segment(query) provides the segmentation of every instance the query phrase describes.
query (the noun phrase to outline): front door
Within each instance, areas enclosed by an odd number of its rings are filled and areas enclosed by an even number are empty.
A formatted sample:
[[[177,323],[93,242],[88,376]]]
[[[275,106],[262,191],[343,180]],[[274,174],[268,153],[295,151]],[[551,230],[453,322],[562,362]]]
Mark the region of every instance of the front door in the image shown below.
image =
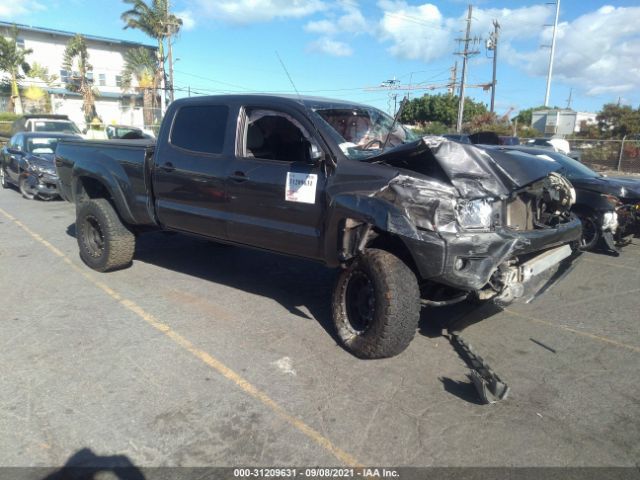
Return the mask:
[[[228,191],[232,215],[228,227],[229,238],[236,242],[309,258],[321,258],[321,235],[326,177],[323,172],[321,161],[311,159],[320,157],[318,144],[304,126],[304,120],[284,111],[248,106],[241,112],[241,125],[239,132],[238,152],[228,171]]]
[[[229,126],[231,114],[228,106],[212,104],[184,105],[176,112],[166,141],[159,143],[159,148],[154,157],[153,185],[158,218],[164,227],[220,239],[226,239],[226,215],[228,205],[226,187],[226,173],[233,158],[235,129]]]

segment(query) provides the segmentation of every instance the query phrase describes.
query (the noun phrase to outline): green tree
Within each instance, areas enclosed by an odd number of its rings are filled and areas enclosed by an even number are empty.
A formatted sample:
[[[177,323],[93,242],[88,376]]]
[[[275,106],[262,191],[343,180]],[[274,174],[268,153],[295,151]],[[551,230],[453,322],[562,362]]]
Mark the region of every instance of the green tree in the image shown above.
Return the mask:
[[[145,125],[150,125],[154,123],[154,112],[157,107],[156,92],[158,86],[157,67],[157,61],[148,49],[143,47],[139,47],[128,51],[124,54],[125,64],[122,74],[122,87],[123,91],[129,90],[132,86],[134,79],[136,84],[135,89],[143,94],[143,113]]]
[[[25,76],[29,74],[30,67],[26,60],[26,56],[32,53],[32,49],[22,49],[17,44],[18,28],[14,25],[11,30],[11,36],[7,39],[0,35],[0,71],[8,73],[11,91],[10,111],[19,114],[23,113],[22,101],[20,95],[20,82]]]
[[[526,127],[530,127],[532,122],[532,115],[534,111],[551,109],[549,107],[543,106],[534,107],[520,110],[518,114],[512,119],[512,123],[516,121],[519,126]]]
[[[626,135],[635,134],[640,134],[640,108],[636,109],[630,106],[613,104],[605,104],[603,108],[597,115],[598,126],[602,134],[606,137],[621,138]]]
[[[457,121],[458,105],[458,97],[444,94],[439,94],[435,95],[425,95],[422,97],[412,99],[406,106],[401,117],[401,122],[411,124],[425,124],[429,122],[437,122],[445,125],[449,127],[453,127]],[[465,100],[465,105],[463,121],[467,122],[477,116],[487,112],[486,105],[480,102],[476,102],[467,97]]]
[[[82,35],[78,34],[68,42],[64,52],[63,63],[63,67],[69,74],[68,80],[66,86],[69,91],[80,93],[83,99],[83,110],[85,121],[88,125],[97,115],[95,105],[95,97],[96,93],[93,88],[92,81],[87,74],[93,71],[93,67],[89,62],[89,55],[87,49],[86,43]]]
[[[127,4],[131,5],[130,9],[122,13],[121,18],[125,23],[125,29],[130,28],[139,29],[157,41],[158,49],[158,67],[156,73],[157,78],[156,83],[158,86],[164,81],[166,86],[165,55],[165,42],[170,37],[178,33],[183,21],[169,11],[168,0],[150,0],[150,4],[147,4],[145,0],[122,0]]]

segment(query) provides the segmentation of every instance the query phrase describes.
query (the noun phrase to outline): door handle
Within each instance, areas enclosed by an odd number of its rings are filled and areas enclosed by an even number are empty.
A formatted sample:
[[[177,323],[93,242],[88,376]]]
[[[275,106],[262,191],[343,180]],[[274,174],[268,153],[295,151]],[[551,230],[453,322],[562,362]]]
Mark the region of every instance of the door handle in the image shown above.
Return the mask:
[[[243,171],[237,171],[228,177],[228,178],[236,182],[240,183],[248,180],[248,178]]]
[[[174,165],[170,162],[166,162],[160,167],[163,171],[167,172],[171,172],[175,170],[175,169]]]

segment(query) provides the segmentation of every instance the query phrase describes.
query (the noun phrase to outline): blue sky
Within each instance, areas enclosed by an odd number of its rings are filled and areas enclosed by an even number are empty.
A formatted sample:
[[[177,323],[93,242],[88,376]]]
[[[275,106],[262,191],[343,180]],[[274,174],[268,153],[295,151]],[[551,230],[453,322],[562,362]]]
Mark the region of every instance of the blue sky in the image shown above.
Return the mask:
[[[277,52],[285,63],[299,91],[306,94],[349,99],[388,109],[389,91],[368,89],[395,77],[404,85],[435,86],[434,90],[411,91],[411,96],[447,91],[439,87],[448,82],[451,68],[456,60],[457,38],[462,36],[467,8],[465,1],[359,0],[172,0],[172,9],[183,17],[184,27],[174,46],[176,87],[206,94],[257,91],[293,93],[293,89],[278,59]],[[556,57],[550,104],[565,107],[572,88],[572,108],[582,111],[596,111],[605,103],[618,101],[638,107],[640,102],[640,7],[637,1],[562,0]],[[543,25],[552,23],[555,6],[523,0],[482,0],[474,2],[473,35],[483,39],[478,46],[481,52],[470,61],[468,81],[473,85],[491,81],[491,62],[484,47],[494,17],[502,24],[499,57],[496,111],[500,114],[542,104],[544,99],[549,50],[540,46],[550,42],[551,29]],[[0,5],[0,20],[148,43],[154,43],[139,32],[124,29],[119,15],[127,6],[118,0],[14,0]],[[489,102],[489,92],[473,87],[466,92],[477,101]]]

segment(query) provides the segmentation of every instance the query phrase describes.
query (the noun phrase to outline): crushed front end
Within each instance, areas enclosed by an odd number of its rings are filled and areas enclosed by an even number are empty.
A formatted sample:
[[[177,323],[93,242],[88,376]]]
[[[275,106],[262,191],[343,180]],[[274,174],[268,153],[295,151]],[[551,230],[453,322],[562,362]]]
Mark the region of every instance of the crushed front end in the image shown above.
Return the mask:
[[[416,228],[415,235],[408,235],[402,238],[410,250],[423,284],[423,291],[428,303],[431,291],[442,291],[442,286],[447,287],[451,298],[460,298],[460,294],[473,294],[482,299],[493,299],[509,302],[524,295],[526,286],[536,277],[575,258],[581,236],[581,222],[569,212],[576,198],[572,185],[562,176],[552,171],[542,171],[543,176],[532,171],[520,174],[520,178],[515,178],[513,169],[507,170],[497,165],[498,172],[491,171],[490,162],[485,153],[474,147],[446,145],[445,166],[455,168],[444,169],[455,187],[451,188],[441,183],[412,176],[401,175],[392,180],[381,196],[400,207]],[[445,304],[441,297],[431,299],[431,304]],[[436,154],[445,144],[439,143],[432,150]],[[532,175],[539,178],[529,183]]]

